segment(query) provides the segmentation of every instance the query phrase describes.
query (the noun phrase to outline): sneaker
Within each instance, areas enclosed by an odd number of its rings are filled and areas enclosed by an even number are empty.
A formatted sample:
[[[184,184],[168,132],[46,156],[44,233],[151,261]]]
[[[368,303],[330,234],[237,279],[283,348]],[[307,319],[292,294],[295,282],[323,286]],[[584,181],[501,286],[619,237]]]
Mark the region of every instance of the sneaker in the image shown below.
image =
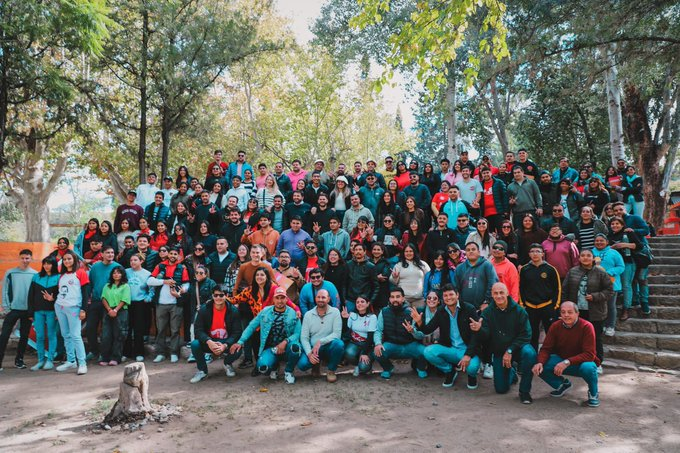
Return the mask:
[[[191,378],[190,383],[195,384],[203,380],[207,377],[207,373],[206,373],[203,371],[199,371]]]
[[[270,379],[276,381],[278,377],[278,372],[276,371],[271,371],[269,374]]]
[[[128,357],[124,356],[122,356],[120,362],[121,363],[125,363],[128,359]]]
[[[418,370],[417,368],[417,374],[420,379],[424,379],[428,377],[428,374],[426,370]]]
[[[101,366],[108,366],[109,364],[109,362],[104,361],[100,361],[98,364]]]
[[[139,355],[141,356],[136,356],[135,360],[138,362],[144,362],[144,356]]]
[[[572,386],[572,384],[568,379],[564,379],[560,386],[556,389],[550,392],[550,395],[553,397],[559,398],[563,396]]]
[[[120,363],[115,360],[111,360],[108,364],[110,366],[116,366]]]
[[[476,376],[468,376],[467,388],[471,390],[477,389],[478,387],[478,380]]]
[[[647,311],[645,311],[641,312],[641,316],[644,318],[646,318],[650,317],[651,313],[651,310]]]
[[[180,360],[179,359],[178,355],[174,354],[171,354],[170,359],[171,363],[176,363]]]
[[[230,364],[224,364],[223,367],[225,371],[226,376],[231,378],[236,376],[236,373],[232,365]]]
[[[77,371],[77,375],[82,375],[87,374],[88,370],[87,365],[83,364],[83,365],[78,366]]]
[[[164,355],[160,354],[154,358],[153,363],[159,363],[165,360],[167,358]]]
[[[68,362],[68,361],[56,367],[56,371],[61,372],[68,371],[66,370],[74,369],[78,367],[76,363],[74,362]]]
[[[45,360],[42,360],[40,361],[29,370],[33,371],[37,371],[41,369],[45,366]]]
[[[287,385],[288,384],[295,384],[295,377],[293,373],[291,372],[284,372],[284,379]]]
[[[597,407],[600,405],[599,396],[597,395],[591,395],[589,391],[588,393],[588,397],[587,404],[589,407]]]
[[[253,368],[250,373],[251,377],[256,377],[260,375],[260,373],[257,367],[253,367]]]
[[[327,381],[327,382],[332,383],[336,382],[338,378],[337,377],[336,373],[333,371],[328,370],[326,375]]]
[[[391,369],[390,371],[385,371],[381,372],[380,376],[382,379],[389,380],[391,377],[392,373]]]
[[[451,371],[447,373],[446,372],[444,381],[442,384],[443,387],[449,388],[453,386],[456,380],[458,375],[458,371]]]
[[[27,367],[24,362],[23,359],[19,359],[15,360],[15,367],[19,369],[26,369]]]
[[[354,377],[358,377],[360,374],[360,370],[358,366],[356,366],[353,371],[353,373],[352,373]]]
[[[244,360],[239,364],[238,368],[240,369],[244,369],[249,368],[253,366],[253,361],[251,360]]]
[[[86,356],[86,361],[91,361],[97,358],[97,355],[91,352],[88,352]]]
[[[493,372],[493,368],[491,364],[484,364],[483,377],[485,379],[493,379],[494,374]]]
[[[195,363],[196,361],[196,360],[193,354],[190,354],[190,355],[187,360],[187,363]]]
[[[54,364],[53,361],[49,360],[46,360],[44,365],[42,369],[45,370],[50,370],[54,368]]]
[[[530,394],[531,393],[528,393],[520,392],[519,396],[522,404],[532,404],[533,400]]]
[[[598,375],[602,375],[603,373],[603,368],[601,365],[597,367],[597,373]]]
[[[613,327],[606,327],[604,330],[604,335],[609,337],[613,337],[615,334],[615,328]]]

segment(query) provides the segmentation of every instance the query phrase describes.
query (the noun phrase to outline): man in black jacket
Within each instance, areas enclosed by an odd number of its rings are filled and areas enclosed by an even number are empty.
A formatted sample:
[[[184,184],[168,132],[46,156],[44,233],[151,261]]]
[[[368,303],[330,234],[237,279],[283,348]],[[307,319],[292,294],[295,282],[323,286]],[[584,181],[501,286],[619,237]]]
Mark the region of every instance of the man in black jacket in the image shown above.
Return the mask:
[[[436,251],[446,251],[449,243],[455,242],[456,236],[455,232],[448,227],[448,215],[444,212],[440,212],[436,220],[437,224],[435,228],[427,233],[426,243],[427,255],[431,264]]]
[[[470,327],[470,320],[478,321],[479,316],[475,307],[468,303],[459,300],[459,294],[450,283],[441,288],[444,305],[439,307],[433,318],[426,324],[424,324],[423,315],[414,310],[411,311],[411,316],[416,323],[418,330],[427,335],[433,332],[438,328],[440,332],[439,343],[427,346],[424,351],[424,356],[427,361],[445,373],[445,379],[442,385],[447,388],[453,386],[458,374],[458,369],[468,374],[467,389],[476,389],[478,385],[477,376],[480,364],[480,360],[471,344],[473,333]]]
[[[247,224],[241,220],[241,216],[239,211],[236,207],[228,211],[228,221],[223,224],[220,231],[220,235],[227,239],[229,245],[229,249],[232,253],[236,253],[241,242],[241,239],[247,227]]]
[[[224,369],[227,377],[234,377],[236,374],[232,364],[241,354],[240,349],[231,354],[229,348],[237,342],[243,332],[237,309],[233,305],[226,303],[226,293],[217,285],[213,290],[212,297],[199,311],[194,326],[195,339],[191,343],[192,354],[195,358],[198,371],[190,381],[192,383],[198,383],[207,377],[208,369],[204,353],[211,353],[216,356],[223,357]]]
[[[378,293],[379,287],[377,283],[377,276],[374,264],[366,256],[366,248],[365,244],[357,244],[353,249],[353,259],[347,262],[348,272],[347,285],[344,291],[346,300],[344,301],[343,306],[347,307],[347,311],[352,312],[356,307],[355,303],[356,299],[359,295],[366,295],[372,304],[375,304]]]

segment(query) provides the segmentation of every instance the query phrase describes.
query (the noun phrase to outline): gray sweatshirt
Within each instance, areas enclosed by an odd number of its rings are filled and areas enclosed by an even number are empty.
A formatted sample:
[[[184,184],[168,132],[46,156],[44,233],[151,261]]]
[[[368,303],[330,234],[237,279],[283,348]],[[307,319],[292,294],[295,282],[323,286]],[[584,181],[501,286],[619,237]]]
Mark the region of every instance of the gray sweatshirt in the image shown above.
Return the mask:
[[[306,355],[311,351],[314,346],[319,340],[322,346],[329,343],[335,339],[340,339],[342,331],[342,321],[340,311],[336,308],[329,305],[326,313],[323,318],[319,316],[316,307],[306,312],[303,319],[300,341],[303,349]]]

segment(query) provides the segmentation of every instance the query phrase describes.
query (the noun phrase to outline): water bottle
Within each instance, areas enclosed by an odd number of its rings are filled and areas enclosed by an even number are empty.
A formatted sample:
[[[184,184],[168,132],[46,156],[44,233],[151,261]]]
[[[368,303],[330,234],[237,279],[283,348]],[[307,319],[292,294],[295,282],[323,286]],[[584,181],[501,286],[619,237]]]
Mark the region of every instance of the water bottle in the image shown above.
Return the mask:
[[[629,243],[629,240],[627,234],[625,234],[622,236],[622,240],[621,242],[625,243]],[[631,256],[631,249],[627,248],[624,251],[625,256]]]

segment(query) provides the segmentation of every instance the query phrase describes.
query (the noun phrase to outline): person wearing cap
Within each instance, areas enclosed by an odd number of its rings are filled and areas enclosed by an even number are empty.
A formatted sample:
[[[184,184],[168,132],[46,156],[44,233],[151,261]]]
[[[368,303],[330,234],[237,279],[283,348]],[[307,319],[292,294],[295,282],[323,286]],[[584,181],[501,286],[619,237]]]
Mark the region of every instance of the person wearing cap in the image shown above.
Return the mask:
[[[233,181],[233,176],[238,176],[242,179],[244,178],[244,174],[246,170],[250,170],[251,174],[255,174],[254,170],[251,164],[246,161],[246,152],[240,149],[237,153],[237,157],[235,161],[231,162],[228,167],[226,174],[228,180]]]
[[[170,209],[171,198],[179,191],[174,188],[173,179],[172,177],[167,176],[163,178],[163,189],[160,190],[164,193],[164,204]]]
[[[574,302],[566,301],[562,304],[560,311],[560,322],[556,322],[550,327],[537,358],[537,362],[532,369],[533,375],[541,378],[554,389],[549,395],[557,398],[561,397],[572,387],[572,383],[563,376],[568,375],[584,378],[588,386],[588,393],[587,406],[592,407],[599,407],[598,377],[597,368],[600,362],[596,355],[595,338],[595,331],[592,324],[579,316],[579,308]]]
[[[157,185],[156,187],[157,177],[156,173],[152,172],[147,175],[146,180],[146,184],[141,184],[137,186],[136,190],[137,198],[137,202],[140,206],[145,207],[150,204],[154,202],[154,197],[158,189]]]
[[[377,209],[382,196],[385,192],[385,189],[378,184],[377,174],[373,172],[368,172],[364,174],[365,178],[365,183],[362,187],[356,186],[354,188],[355,192],[359,194],[363,206],[370,210],[374,218],[377,216]]]
[[[349,235],[357,225],[359,217],[366,216],[369,220],[369,224],[372,228],[374,225],[374,216],[370,210],[361,204],[361,199],[359,194],[355,193],[350,196],[350,207],[344,214],[342,227]]]
[[[506,257],[508,245],[504,240],[497,240],[492,247],[492,257],[491,262],[496,272],[498,279],[498,281],[504,283],[508,289],[510,295],[514,300],[519,301],[519,276],[518,271],[514,264]]]
[[[121,229],[120,225],[123,220],[127,220],[129,224],[129,231],[135,231],[139,229],[139,221],[144,215],[144,210],[140,205],[136,203],[136,199],[137,195],[135,190],[129,190],[126,197],[126,203],[118,206],[116,210],[114,221],[114,233],[120,233]]]
[[[319,194],[323,193],[328,194],[330,189],[326,185],[321,183],[321,172],[315,169],[311,174],[311,182],[305,187],[304,194],[304,201],[312,207],[318,206],[317,201]]]
[[[328,383],[337,382],[336,370],[344,354],[344,344],[341,339],[342,329],[342,318],[339,310],[330,305],[330,296],[328,290],[322,289],[315,294],[315,307],[306,312],[303,318],[300,340],[304,354],[299,358],[298,367],[302,372],[312,368],[312,376],[320,376],[320,366],[322,360],[327,362],[327,372],[326,376]]]
[[[333,186],[331,177],[325,170],[325,162],[321,159],[317,159],[314,163],[314,167],[312,171],[307,173],[305,177],[305,181],[309,184],[313,182],[312,176],[315,172],[319,172],[319,183],[329,188],[329,190]]]
[[[573,181],[577,180],[579,176],[579,172],[574,168],[570,167],[568,158],[562,157],[559,162],[558,168],[553,172],[552,177],[552,182],[557,184],[565,178],[569,178],[572,182]]]
[[[530,262],[522,267],[519,273],[519,287],[520,297],[516,300],[526,309],[532,329],[531,344],[538,352],[538,344],[540,333],[540,326],[541,322],[546,333],[554,320],[558,318],[561,295],[561,278],[556,268],[544,260],[544,250],[540,244],[532,244],[529,250]]]
[[[279,363],[285,363],[284,378],[287,384],[295,384],[294,370],[300,358],[302,350],[300,344],[301,323],[295,311],[287,305],[288,297],[285,288],[279,287],[274,291],[273,305],[265,307],[248,325],[238,341],[231,346],[229,354],[234,354],[242,349],[245,343],[259,330],[260,344],[256,366],[260,374],[269,374],[272,380],[277,380]]]
[[[528,159],[528,151],[524,148],[520,148],[517,153],[518,160],[517,160],[516,164],[522,167],[527,178],[534,180],[538,179],[539,173],[539,169],[537,165],[532,161]]]
[[[205,354],[209,353],[218,357],[223,357],[223,366],[227,377],[234,377],[236,373],[232,365],[242,353],[240,348],[230,349],[242,335],[242,328],[237,308],[227,302],[226,293],[219,285],[213,288],[211,299],[199,309],[194,324],[194,332],[195,338],[191,343],[191,350],[196,362],[198,370],[190,381],[193,385],[205,379],[208,374],[208,366],[206,362]]]
[[[457,162],[459,162],[461,167],[461,169],[466,167],[469,168],[471,174],[473,174],[475,169],[475,165],[469,160],[469,156],[468,151],[461,151],[460,156],[460,157]]]
[[[555,223],[550,226],[548,233],[548,238],[541,244],[545,252],[545,260],[557,269],[561,279],[563,280],[570,268],[579,265],[579,252],[576,244],[572,241],[565,237],[559,224]]]
[[[230,197],[236,197],[238,201],[237,206],[240,212],[245,212],[248,206],[248,202],[250,199],[250,191],[241,185],[242,179],[241,175],[235,175],[231,177],[231,187],[226,193],[227,200]]]
[[[367,176],[372,173],[376,179],[376,184],[381,188],[386,190],[386,182],[384,176],[380,173],[376,171],[377,164],[374,159],[369,159],[366,163],[366,172],[362,173],[358,180],[356,182],[357,186],[364,187],[367,181]]]

